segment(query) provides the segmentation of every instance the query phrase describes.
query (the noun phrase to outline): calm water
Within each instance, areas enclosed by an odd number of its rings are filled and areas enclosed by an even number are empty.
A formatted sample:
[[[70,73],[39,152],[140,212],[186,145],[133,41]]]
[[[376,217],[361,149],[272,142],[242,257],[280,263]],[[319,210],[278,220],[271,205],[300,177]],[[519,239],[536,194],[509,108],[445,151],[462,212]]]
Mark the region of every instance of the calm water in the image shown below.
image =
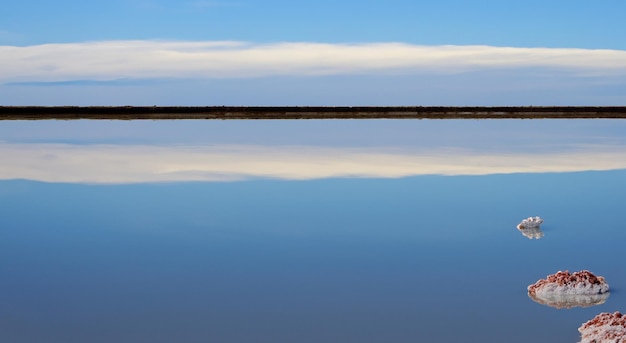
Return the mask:
[[[626,311],[626,272],[623,260],[626,237],[626,121],[319,121],[295,122],[0,122],[0,317],[0,339],[9,342],[451,342],[456,340],[494,342],[578,342],[578,326],[602,311]],[[606,278],[613,292],[604,304],[586,308],[558,309],[532,302],[525,287],[550,273],[565,270],[587,269]],[[544,218],[543,239],[527,239],[515,227],[524,218],[537,215]]]

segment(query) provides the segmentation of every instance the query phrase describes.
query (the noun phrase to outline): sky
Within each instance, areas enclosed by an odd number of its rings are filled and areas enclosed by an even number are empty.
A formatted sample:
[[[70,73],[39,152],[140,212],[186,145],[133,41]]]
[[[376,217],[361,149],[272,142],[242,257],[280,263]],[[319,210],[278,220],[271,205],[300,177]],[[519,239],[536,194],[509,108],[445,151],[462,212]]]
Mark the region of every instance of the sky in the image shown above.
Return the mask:
[[[484,105],[626,105],[626,24],[622,19],[626,3],[620,0],[580,1],[526,1],[522,2],[446,0],[438,1],[298,1],[264,0],[177,1],[161,0],[59,1],[26,0],[0,2],[0,105],[306,105],[325,106]]]

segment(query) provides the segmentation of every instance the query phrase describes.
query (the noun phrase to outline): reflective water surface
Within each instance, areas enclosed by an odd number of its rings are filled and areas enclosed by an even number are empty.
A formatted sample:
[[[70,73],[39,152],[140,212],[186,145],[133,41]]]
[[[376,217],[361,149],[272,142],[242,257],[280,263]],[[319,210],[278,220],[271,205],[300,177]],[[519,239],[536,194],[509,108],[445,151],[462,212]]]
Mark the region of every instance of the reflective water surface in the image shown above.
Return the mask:
[[[626,228],[626,122],[614,120],[515,120],[452,121],[406,120],[332,121],[206,121],[118,122],[90,121],[0,122],[0,339],[9,342],[449,342],[457,340],[495,342],[578,342],[577,327],[600,312],[626,311],[626,271],[623,263]],[[584,306],[552,306],[532,300],[525,287],[555,271],[584,269],[605,277],[611,288],[610,295]],[[521,231],[515,226],[530,215],[544,218],[540,231]]]

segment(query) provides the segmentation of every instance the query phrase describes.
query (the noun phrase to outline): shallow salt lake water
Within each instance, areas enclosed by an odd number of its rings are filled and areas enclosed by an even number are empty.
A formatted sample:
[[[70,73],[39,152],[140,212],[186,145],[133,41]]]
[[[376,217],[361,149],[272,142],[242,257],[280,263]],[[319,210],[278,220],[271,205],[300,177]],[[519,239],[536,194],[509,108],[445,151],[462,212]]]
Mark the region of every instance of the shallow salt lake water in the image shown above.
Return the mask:
[[[623,263],[626,229],[626,122],[609,120],[372,121],[0,122],[0,339],[9,342],[450,342],[455,340],[497,342],[578,342],[577,327],[601,312],[626,311],[626,271]],[[585,269],[606,277],[612,292],[604,304],[585,308],[557,309],[530,300],[525,287],[559,270],[579,271]],[[541,239],[528,239],[515,227],[523,218],[539,215],[544,219]]]

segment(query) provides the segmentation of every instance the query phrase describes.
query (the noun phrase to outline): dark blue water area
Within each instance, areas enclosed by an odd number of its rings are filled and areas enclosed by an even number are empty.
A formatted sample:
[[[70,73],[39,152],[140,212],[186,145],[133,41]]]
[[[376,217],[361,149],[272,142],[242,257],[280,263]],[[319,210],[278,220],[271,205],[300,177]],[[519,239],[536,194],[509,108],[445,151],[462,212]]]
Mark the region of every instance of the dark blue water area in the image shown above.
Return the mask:
[[[626,273],[624,259],[626,236],[626,171],[474,176],[421,176],[399,179],[332,179],[309,181],[262,180],[219,183],[181,183],[110,185],[49,184],[18,180],[0,182],[0,335],[3,342],[446,342],[458,341],[509,342],[576,342],[580,338],[576,328],[602,311],[626,311]],[[606,278],[613,291],[605,304],[586,308],[558,309],[535,303],[527,296],[526,287],[553,272],[587,269]],[[537,215],[545,219],[543,239],[527,239],[515,227],[524,218]]]

